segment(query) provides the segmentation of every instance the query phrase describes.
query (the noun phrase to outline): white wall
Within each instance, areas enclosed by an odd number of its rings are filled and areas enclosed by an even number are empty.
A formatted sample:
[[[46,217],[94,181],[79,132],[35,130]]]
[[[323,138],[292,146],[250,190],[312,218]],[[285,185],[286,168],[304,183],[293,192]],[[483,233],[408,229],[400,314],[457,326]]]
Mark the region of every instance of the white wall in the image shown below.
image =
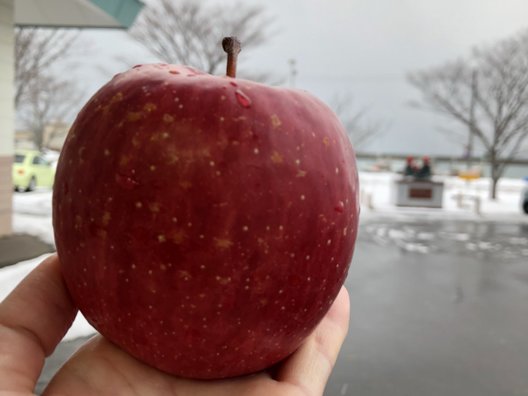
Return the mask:
[[[12,229],[12,196],[11,165],[13,157],[14,135],[14,28],[14,0],[0,0],[0,236],[10,234]]]
[[[14,133],[14,32],[13,26],[14,18],[14,0],[0,0],[0,156],[12,155],[13,151]]]

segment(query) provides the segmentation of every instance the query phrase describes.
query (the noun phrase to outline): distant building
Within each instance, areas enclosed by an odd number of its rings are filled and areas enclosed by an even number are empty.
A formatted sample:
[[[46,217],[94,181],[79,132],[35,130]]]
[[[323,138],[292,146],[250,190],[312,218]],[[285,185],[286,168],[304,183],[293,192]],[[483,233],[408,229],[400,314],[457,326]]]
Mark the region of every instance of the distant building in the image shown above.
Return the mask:
[[[14,141],[14,145],[15,149],[34,149],[37,147],[36,146],[33,141],[33,134],[31,131],[27,130],[15,130]]]
[[[56,122],[47,125],[44,130],[43,142],[44,148],[56,151],[61,151],[63,145],[71,125],[71,124],[63,122]],[[14,141],[15,149],[37,149],[37,148],[34,142],[34,136],[31,130],[20,129],[15,131]]]
[[[62,147],[64,143],[70,128],[71,124],[62,122],[56,122],[47,126],[44,132],[44,146],[49,149],[56,151],[61,151]]]

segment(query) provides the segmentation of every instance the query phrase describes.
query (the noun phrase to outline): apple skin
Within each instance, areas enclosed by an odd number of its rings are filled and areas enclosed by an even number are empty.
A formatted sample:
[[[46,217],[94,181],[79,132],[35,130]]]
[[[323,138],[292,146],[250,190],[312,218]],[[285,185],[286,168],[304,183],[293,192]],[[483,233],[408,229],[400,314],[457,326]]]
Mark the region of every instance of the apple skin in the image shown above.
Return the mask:
[[[358,181],[354,152],[338,119],[326,105],[303,91],[278,88],[238,79],[211,76],[183,65],[140,65],[113,78],[92,97],[78,115],[68,135],[58,164],[53,197],[53,223],[58,253],[67,287],[83,315],[102,335],[138,359],[165,372],[190,378],[211,379],[242,375],[265,369],[291,354],[312,331],[325,315],[345,280],[354,249],[359,218]]]

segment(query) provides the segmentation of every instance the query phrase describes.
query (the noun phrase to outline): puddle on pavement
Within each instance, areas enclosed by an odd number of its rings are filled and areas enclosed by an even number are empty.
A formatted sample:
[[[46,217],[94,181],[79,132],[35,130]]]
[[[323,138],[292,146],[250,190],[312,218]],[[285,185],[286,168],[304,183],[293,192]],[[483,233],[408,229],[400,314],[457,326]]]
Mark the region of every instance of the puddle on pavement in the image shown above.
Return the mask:
[[[392,220],[374,221],[362,225],[359,234],[360,239],[373,242],[382,246],[395,246],[406,252],[421,254],[441,252],[487,256],[504,259],[511,259],[528,258],[528,224],[521,223],[517,224],[486,222],[456,221],[445,221],[425,222]]]

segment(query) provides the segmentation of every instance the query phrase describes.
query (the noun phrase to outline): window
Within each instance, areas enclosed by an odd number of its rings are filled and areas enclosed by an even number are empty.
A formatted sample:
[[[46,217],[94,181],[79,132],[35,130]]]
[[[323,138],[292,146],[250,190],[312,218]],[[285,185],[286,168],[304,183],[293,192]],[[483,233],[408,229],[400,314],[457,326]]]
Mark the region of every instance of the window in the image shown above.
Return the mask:
[[[47,165],[47,162],[43,158],[39,156],[35,156],[32,163],[35,165]]]
[[[16,154],[14,157],[14,163],[23,163],[25,158],[25,155],[20,154]]]

